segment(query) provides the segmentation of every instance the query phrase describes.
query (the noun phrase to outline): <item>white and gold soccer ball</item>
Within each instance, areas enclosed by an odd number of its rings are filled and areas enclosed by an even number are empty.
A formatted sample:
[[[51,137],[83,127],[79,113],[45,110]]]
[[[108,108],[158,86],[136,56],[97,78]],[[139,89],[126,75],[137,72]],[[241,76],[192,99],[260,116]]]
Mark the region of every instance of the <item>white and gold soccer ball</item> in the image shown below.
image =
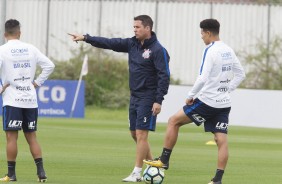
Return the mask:
[[[144,170],[143,175],[143,180],[145,183],[152,184],[161,184],[163,182],[165,174],[164,176],[164,169],[151,166],[149,166]]]

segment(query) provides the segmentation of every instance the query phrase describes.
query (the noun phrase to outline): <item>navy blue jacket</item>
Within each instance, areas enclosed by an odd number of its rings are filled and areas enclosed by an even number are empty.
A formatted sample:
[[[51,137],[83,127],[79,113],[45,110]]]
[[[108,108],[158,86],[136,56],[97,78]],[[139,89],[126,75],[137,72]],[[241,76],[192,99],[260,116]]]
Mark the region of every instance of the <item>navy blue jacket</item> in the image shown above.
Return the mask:
[[[95,47],[106,49],[110,49],[117,52],[124,52],[128,53],[129,75],[129,84],[131,95],[131,97],[135,98],[139,102],[146,103],[150,104],[156,102],[162,104],[164,97],[167,93],[169,85],[170,77],[169,64],[168,66],[169,59],[169,55],[165,48],[159,43],[156,36],[153,31],[151,38],[145,40],[143,46],[135,37],[122,39],[123,38],[110,38],[112,39],[101,37],[92,37],[87,34],[85,37],[85,41]]]

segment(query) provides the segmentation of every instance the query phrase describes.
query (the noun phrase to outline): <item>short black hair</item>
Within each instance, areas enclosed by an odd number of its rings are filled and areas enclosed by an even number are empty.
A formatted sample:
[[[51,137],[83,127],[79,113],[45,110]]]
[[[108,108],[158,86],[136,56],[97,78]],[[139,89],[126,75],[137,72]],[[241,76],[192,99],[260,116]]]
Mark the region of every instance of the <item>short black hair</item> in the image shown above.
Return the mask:
[[[202,30],[205,31],[209,31],[215,35],[218,35],[220,30],[220,23],[215,19],[206,19],[200,22],[200,28],[204,29]]]
[[[153,22],[150,16],[146,15],[141,15],[134,17],[134,21],[139,20],[143,23],[142,24],[144,27],[149,26],[151,31],[152,31],[153,26]]]
[[[14,19],[10,19],[6,21],[5,24],[5,32],[10,35],[14,35],[15,34],[19,31],[20,31],[20,24],[18,20]]]

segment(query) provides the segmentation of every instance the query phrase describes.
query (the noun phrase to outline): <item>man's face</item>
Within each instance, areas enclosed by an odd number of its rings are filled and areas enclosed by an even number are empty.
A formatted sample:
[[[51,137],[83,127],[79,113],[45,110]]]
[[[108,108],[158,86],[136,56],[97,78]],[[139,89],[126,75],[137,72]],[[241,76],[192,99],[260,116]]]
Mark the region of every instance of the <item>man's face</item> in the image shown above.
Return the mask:
[[[150,28],[149,26],[143,27],[145,26],[141,23],[143,22],[139,20],[135,20],[137,21],[134,21],[134,32],[137,39],[141,41],[146,39],[147,38],[148,38],[150,32]]]
[[[209,45],[211,43],[210,39],[211,33],[208,31],[204,31],[202,28],[201,30],[201,34],[202,36],[201,37],[206,45]]]

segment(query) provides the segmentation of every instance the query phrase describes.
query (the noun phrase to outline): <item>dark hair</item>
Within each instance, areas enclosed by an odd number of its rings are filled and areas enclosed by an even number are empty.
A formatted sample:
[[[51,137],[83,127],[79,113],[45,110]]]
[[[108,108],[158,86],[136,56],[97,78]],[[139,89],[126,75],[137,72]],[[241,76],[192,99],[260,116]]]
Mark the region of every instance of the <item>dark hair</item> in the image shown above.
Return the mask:
[[[19,31],[20,31],[20,24],[18,20],[12,19],[10,19],[6,21],[5,24],[5,32],[10,35],[13,35]]]
[[[153,22],[150,16],[146,15],[141,15],[134,17],[135,22],[137,20],[143,21],[142,22],[142,24],[144,27],[149,26],[151,31],[152,31],[153,26]]]
[[[215,19],[206,19],[200,22],[200,28],[204,29],[202,30],[205,31],[209,31],[215,35],[218,35],[219,33],[220,27],[220,23]]]

